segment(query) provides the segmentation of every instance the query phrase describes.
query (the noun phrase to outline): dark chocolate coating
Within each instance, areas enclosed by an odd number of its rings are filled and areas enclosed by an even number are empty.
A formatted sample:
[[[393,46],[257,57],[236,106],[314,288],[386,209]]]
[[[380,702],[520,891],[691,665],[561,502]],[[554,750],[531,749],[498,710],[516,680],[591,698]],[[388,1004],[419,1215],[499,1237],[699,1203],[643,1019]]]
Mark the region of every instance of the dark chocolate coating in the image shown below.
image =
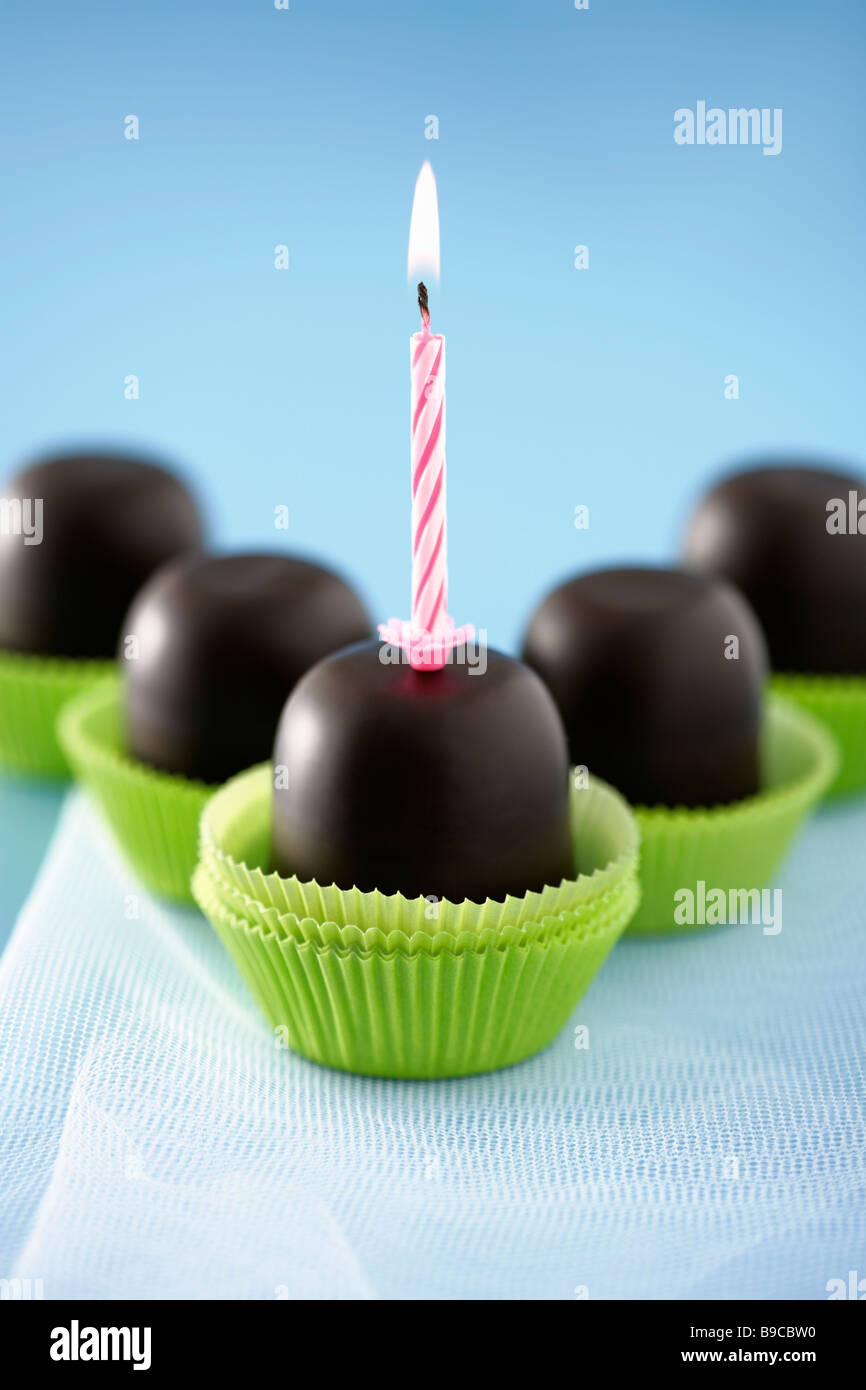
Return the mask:
[[[176,555],[200,548],[203,528],[194,498],[175,476],[147,461],[131,457],[92,453],[54,457],[25,468],[2,487],[4,498],[41,499],[43,506],[43,537],[40,544],[26,545],[23,536],[0,533],[0,648],[24,653],[81,658],[110,658],[115,652],[122,619],[135,593],[156,569]]]
[[[165,567],[139,592],[124,623],[119,656],[125,673],[124,692],[127,749],[136,758],[162,770],[210,783],[220,782],[244,768],[269,757],[279,716],[287,697],[299,678],[326,654],[371,634],[370,622],[358,595],[334,572],[298,558],[271,554],[193,556]],[[129,637],[137,639],[138,656],[128,657]]]
[[[759,785],[758,745],[762,696],[767,673],[765,646],[757,621],[742,596],[723,582],[668,569],[622,568],[592,572],[571,580],[552,592],[533,614],[525,639],[524,658],[548,684],[566,725],[572,760],[614,784],[632,803],[694,806],[727,803],[756,793]],[[732,635],[739,639],[739,659],[726,658],[726,644]]]
[[[689,568],[724,577],[744,591],[764,627],[773,667],[778,671],[823,674],[866,674],[866,482],[861,478],[803,465],[785,467],[761,466],[724,479],[704,497],[694,513],[685,538],[684,555]],[[842,501],[847,515],[851,491],[856,494],[852,516],[853,526],[836,535],[828,531],[828,504]]]
[[[568,759],[564,731],[550,696],[536,676],[521,663],[489,649],[486,672],[471,674],[468,665],[451,663],[439,672],[414,672],[408,665],[382,664],[377,641],[333,655],[308,672],[287,703],[277,732],[274,763],[287,769],[289,786],[274,791],[273,862],[280,872],[349,888],[477,901],[536,890],[575,874],[568,806]]]

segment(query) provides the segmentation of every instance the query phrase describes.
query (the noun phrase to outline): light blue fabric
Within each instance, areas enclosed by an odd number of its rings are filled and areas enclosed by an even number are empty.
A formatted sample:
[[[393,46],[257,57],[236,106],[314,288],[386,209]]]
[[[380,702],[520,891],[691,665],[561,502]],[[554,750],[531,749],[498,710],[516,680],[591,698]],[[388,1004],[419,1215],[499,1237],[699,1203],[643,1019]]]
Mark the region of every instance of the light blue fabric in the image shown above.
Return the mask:
[[[30,889],[51,837],[66,788],[64,783],[15,778],[0,771],[0,953],[5,947],[20,909]]]
[[[783,930],[772,937],[751,926],[705,931],[691,938],[621,942],[562,1035],[544,1055],[500,1074],[445,1083],[398,1083],[338,1075],[278,1049],[214,934],[197,913],[167,909],[144,897],[83,799],[72,794],[48,858],[0,966],[1,1275],[43,1279],[45,1295],[188,1297],[576,1297],[781,1297],[825,1298],[828,1280],[866,1273],[866,1130],[863,1087],[866,804],[825,811],[805,832],[783,876]],[[573,1029],[588,1026],[590,1049],[575,1050]]]

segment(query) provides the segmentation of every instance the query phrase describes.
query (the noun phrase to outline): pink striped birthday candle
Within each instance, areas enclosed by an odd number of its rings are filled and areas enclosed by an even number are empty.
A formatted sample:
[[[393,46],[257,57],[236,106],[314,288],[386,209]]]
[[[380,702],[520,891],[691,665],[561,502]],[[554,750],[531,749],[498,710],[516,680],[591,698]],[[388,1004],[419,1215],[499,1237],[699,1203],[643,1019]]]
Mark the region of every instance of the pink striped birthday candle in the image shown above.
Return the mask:
[[[423,326],[410,340],[411,394],[411,413],[412,557],[412,625],[415,631],[435,634],[445,627],[447,612],[447,578],[445,416],[445,341],[443,336],[431,333],[426,288],[421,283],[418,290]]]
[[[447,561],[445,426],[445,338],[431,332],[427,289],[423,282],[418,284],[418,301],[423,327],[410,338],[411,420],[412,558],[412,617],[408,623],[395,618],[378,627],[383,641],[406,652],[413,667],[420,670],[438,670],[446,664],[450,651],[473,640],[475,631],[469,624],[457,629],[447,610],[448,586]],[[438,277],[439,263],[438,202],[432,168],[425,162],[416,184],[410,232],[409,267],[427,263]]]

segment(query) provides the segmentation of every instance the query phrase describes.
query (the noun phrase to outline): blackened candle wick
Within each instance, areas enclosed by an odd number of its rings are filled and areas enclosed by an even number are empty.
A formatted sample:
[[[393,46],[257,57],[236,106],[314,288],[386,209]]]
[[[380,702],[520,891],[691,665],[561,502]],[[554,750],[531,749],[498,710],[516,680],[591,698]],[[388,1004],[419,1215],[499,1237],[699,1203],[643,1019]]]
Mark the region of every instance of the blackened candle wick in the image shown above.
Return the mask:
[[[423,282],[419,282],[417,287],[418,291],[418,303],[424,328],[429,328],[430,318],[427,288]]]

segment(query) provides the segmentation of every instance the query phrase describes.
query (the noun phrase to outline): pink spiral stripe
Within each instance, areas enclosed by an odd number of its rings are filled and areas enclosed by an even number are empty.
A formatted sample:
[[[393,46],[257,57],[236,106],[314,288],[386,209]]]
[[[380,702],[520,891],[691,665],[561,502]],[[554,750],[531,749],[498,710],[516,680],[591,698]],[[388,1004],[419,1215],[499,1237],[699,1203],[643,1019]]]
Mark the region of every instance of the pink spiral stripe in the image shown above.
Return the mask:
[[[422,410],[425,404],[426,398],[422,392],[415,404],[412,422],[412,433],[414,434],[417,428]],[[430,375],[438,375],[442,354],[442,346],[441,344]],[[443,388],[443,398],[444,396],[444,386]]]
[[[411,359],[412,434],[411,445],[413,560],[412,573],[412,625],[414,629],[434,633],[442,625],[447,606],[446,492],[445,483],[445,367],[444,338],[425,329],[413,337]]]
[[[416,492],[422,477],[436,451],[441,433],[443,421],[443,407],[441,407],[429,435],[425,442],[413,474],[413,497]],[[422,402],[422,407],[427,403]]]
[[[412,492],[412,619],[407,622],[394,618],[378,626],[383,643],[406,654],[413,669],[420,671],[438,671],[449,662],[451,652],[472,642],[476,633],[469,623],[458,628],[447,614],[447,559],[445,457],[445,341],[441,335],[432,335],[428,327],[412,336],[410,356],[411,378],[411,470]]]
[[[419,586],[418,593],[419,599],[422,595],[429,582],[439,555],[445,537],[440,533],[436,548]]]

